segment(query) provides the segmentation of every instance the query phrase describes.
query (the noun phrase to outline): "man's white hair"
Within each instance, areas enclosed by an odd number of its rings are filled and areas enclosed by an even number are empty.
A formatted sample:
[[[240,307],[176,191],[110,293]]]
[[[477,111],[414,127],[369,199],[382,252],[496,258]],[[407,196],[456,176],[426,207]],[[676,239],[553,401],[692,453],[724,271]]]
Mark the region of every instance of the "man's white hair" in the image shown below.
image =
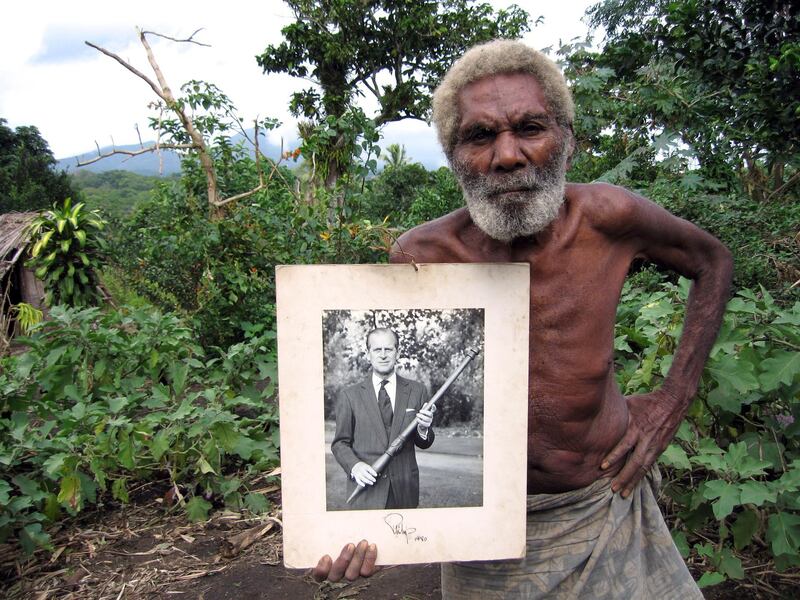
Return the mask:
[[[528,73],[534,76],[541,87],[549,109],[562,127],[571,127],[574,119],[574,106],[571,94],[558,66],[544,54],[518,41],[508,40],[494,40],[473,47],[452,65],[433,95],[433,121],[437,129],[439,140],[446,155],[450,159],[457,140],[457,132],[461,117],[459,112],[458,97],[461,91],[466,85],[492,75],[515,73]]]

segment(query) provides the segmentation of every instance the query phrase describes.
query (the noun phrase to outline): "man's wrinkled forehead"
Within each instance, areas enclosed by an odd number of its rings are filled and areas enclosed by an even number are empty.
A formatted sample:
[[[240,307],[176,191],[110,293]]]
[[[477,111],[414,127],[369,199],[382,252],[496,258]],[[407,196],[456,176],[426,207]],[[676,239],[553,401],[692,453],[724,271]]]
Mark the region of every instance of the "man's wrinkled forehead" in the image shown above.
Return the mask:
[[[457,99],[458,121],[458,130],[461,131],[476,124],[492,127],[502,120],[514,122],[529,121],[533,120],[551,122],[554,117],[538,80],[530,73],[511,73],[490,75],[468,83],[459,91]]]

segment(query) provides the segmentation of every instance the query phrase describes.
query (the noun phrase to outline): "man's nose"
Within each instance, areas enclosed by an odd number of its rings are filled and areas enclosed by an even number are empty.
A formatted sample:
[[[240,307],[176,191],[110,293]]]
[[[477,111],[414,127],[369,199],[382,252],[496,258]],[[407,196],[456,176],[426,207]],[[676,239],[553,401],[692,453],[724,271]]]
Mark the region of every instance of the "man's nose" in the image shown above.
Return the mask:
[[[510,171],[525,167],[527,160],[520,147],[519,141],[513,131],[502,131],[496,137],[494,141],[494,149],[492,165],[492,169],[498,171]]]

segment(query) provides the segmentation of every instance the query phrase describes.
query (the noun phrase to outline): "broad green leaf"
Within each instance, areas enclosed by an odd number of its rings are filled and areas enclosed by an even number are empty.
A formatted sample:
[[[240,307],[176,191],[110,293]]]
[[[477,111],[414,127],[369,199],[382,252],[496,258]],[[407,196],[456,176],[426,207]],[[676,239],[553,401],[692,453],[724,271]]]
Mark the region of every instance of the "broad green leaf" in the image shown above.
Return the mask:
[[[211,503],[200,497],[194,496],[187,502],[186,507],[187,516],[190,521],[197,522],[208,520],[208,514],[212,507]]]
[[[717,572],[706,571],[700,578],[697,582],[698,587],[703,588],[713,586],[725,581],[725,576]]]
[[[52,477],[53,477],[61,470],[68,455],[64,453],[58,453],[51,456],[43,462],[43,467],[46,473]]]
[[[716,518],[720,520],[728,516],[736,506],[740,504],[740,492],[738,488],[728,482],[721,480],[712,480],[705,483],[705,487],[703,495],[706,499],[715,500],[712,504],[712,509]]]
[[[19,539],[23,549],[27,555],[31,555],[39,547],[46,548],[50,548],[50,538],[48,534],[43,532],[41,523],[33,523],[24,526],[19,534]]]
[[[691,469],[691,464],[685,451],[678,444],[670,444],[661,456],[659,460],[663,464],[681,469]]]
[[[129,399],[125,396],[118,396],[116,397],[112,397],[106,398],[109,410],[112,414],[118,413],[129,404]]]
[[[737,519],[731,527],[733,534],[734,542],[734,546],[737,550],[741,550],[749,545],[759,528],[759,521],[757,513],[751,509],[746,509],[738,515]]]
[[[779,512],[770,516],[768,521],[767,538],[775,555],[788,554],[796,555],[800,546],[800,516],[785,512]]]
[[[134,455],[134,442],[130,435],[122,429],[119,433],[119,451],[118,458],[120,465],[129,470],[133,470],[135,468]]]
[[[241,436],[235,429],[232,423],[223,422],[214,424],[211,429],[211,433],[214,438],[225,451],[232,452],[235,447],[238,440]]]
[[[200,456],[197,462],[197,466],[201,473],[205,474],[210,473],[217,474],[211,465],[204,456]]]
[[[80,480],[77,474],[75,473],[65,477],[61,481],[60,490],[58,496],[58,501],[61,503],[66,505],[74,511],[79,509],[81,502],[81,487]]]
[[[740,579],[744,578],[744,573],[740,559],[733,555],[730,549],[726,547],[721,549],[718,556],[717,565],[720,572],[726,576],[735,579]]]
[[[690,553],[690,548],[687,539],[686,533],[683,531],[672,531],[671,534],[674,542],[682,558],[687,559]]]
[[[126,504],[130,501],[127,488],[126,479],[121,478],[119,479],[115,479],[112,484],[112,494],[114,498]]]
[[[11,485],[6,481],[4,479],[0,479],[0,507],[8,504],[10,497],[10,493],[12,489]]]
[[[154,436],[150,442],[150,449],[154,459],[158,461],[166,452],[170,446],[170,436],[168,430],[161,430]]]
[[[748,361],[740,360],[734,355],[724,355],[721,359],[715,360],[707,367],[707,371],[711,373],[719,383],[724,382],[728,384],[740,393],[745,393],[759,388],[759,382],[755,375],[753,364]]]
[[[720,473],[725,473],[727,470],[727,464],[723,458],[717,455],[712,455],[701,454],[690,457],[690,462],[694,464],[699,464],[705,466],[708,470]]]
[[[175,362],[170,365],[170,377],[175,395],[180,396],[185,388],[186,380],[189,368],[185,362]]]
[[[739,485],[741,493],[740,500],[742,504],[752,504],[756,506],[760,506],[766,502],[774,503],[776,500],[776,493],[763,483],[755,481],[748,481]]]
[[[46,497],[47,493],[43,491],[39,483],[23,475],[18,475],[12,478],[12,481],[23,495],[29,497],[34,503]]]
[[[790,386],[800,373],[800,352],[780,351],[776,351],[771,358],[762,361],[761,366],[762,373],[758,376],[764,391],[770,391],[778,388],[780,384]]]
[[[271,505],[268,499],[263,494],[257,493],[248,493],[244,500],[246,508],[255,514],[267,513]]]

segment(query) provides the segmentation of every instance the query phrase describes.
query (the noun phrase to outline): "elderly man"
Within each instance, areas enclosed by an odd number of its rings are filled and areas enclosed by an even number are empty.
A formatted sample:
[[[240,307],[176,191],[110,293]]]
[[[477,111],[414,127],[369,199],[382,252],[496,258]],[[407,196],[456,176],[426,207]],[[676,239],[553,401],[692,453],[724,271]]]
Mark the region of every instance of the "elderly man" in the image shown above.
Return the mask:
[[[419,474],[415,453],[415,446],[425,450],[433,444],[435,435],[431,425],[434,411],[421,408],[429,396],[423,384],[397,375],[395,368],[399,351],[397,334],[389,328],[375,328],[367,334],[366,343],[367,356],[372,368],[369,376],[365,380],[341,390],[336,403],[336,430],[331,446],[332,454],[348,476],[347,497],[351,495],[357,485],[369,487],[353,500],[351,509],[391,509],[416,508],[419,503]],[[380,457],[390,444],[415,418],[418,422],[415,432],[380,475],[370,465]]]
[[[442,586],[444,598],[702,598],[673,543],[656,503],[657,473],[653,463],[668,444],[684,416],[717,333],[728,294],[732,267],[729,251],[712,236],[628,190],[604,184],[564,184],[574,145],[572,126],[574,111],[570,93],[555,63],[519,42],[498,41],[473,48],[452,66],[434,95],[434,122],[446,154],[464,192],[467,207],[408,231],[398,241],[391,260],[425,262],[529,262],[531,277],[528,443],[528,548],[523,560],[442,565]],[[655,262],[693,280],[680,341],[664,385],[648,394],[624,397],[615,382],[613,352],[615,312],[623,282],[633,260],[640,258]],[[314,570],[315,577],[352,578],[373,573],[377,548],[364,542],[346,546],[335,562],[325,556]]]

